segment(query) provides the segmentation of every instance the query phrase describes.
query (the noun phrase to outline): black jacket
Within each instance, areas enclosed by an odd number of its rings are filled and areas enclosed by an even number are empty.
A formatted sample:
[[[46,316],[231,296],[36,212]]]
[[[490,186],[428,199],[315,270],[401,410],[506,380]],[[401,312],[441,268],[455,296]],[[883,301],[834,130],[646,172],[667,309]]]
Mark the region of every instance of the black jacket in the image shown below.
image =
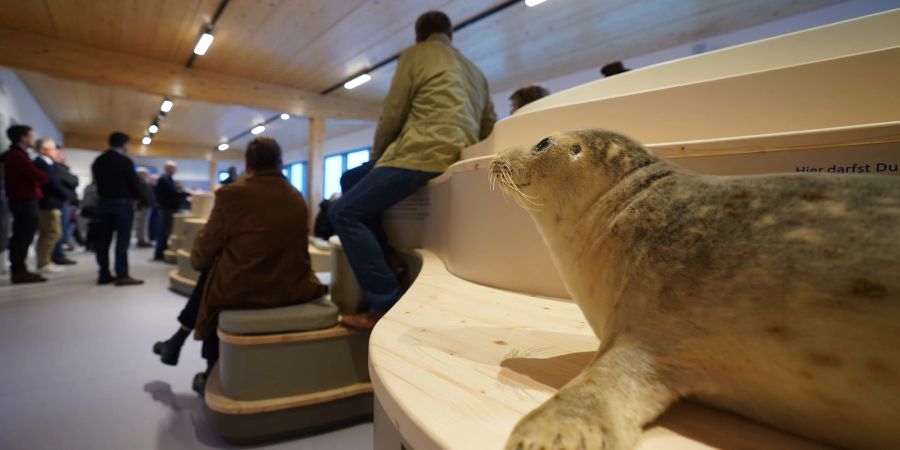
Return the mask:
[[[109,149],[97,157],[92,166],[92,173],[97,186],[98,195],[100,199],[136,200],[140,194],[139,182],[133,162],[129,157],[114,150]]]
[[[57,172],[62,183],[70,192],[70,197],[74,199],[73,203],[77,203],[77,194],[76,190],[79,184],[79,177],[71,173],[69,166],[61,163],[57,163],[52,166]]]
[[[168,210],[180,210],[183,200],[190,195],[180,190],[179,190],[172,176],[168,174],[163,174],[158,180],[155,191],[157,203],[161,209]]]
[[[320,209],[314,223],[314,236],[327,240],[332,236],[336,234],[328,216],[328,212],[332,202],[326,199],[320,203]]]
[[[65,204],[75,200],[74,192],[70,191],[62,182],[59,175],[59,171],[52,165],[49,164],[40,156],[34,159],[34,165],[48,176],[48,182],[40,186],[44,197],[38,201],[40,209],[62,209]]]

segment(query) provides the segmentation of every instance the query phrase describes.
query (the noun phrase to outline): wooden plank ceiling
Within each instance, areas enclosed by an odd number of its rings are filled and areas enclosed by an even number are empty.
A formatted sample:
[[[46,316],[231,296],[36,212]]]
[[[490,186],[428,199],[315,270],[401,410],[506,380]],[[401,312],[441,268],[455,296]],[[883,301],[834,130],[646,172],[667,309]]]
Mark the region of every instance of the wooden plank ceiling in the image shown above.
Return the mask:
[[[495,92],[521,85],[599,66],[611,60],[628,58],[833,4],[841,0],[753,0],[552,0],[532,9],[521,3],[455,34],[454,44],[485,72]],[[419,14],[430,9],[441,9],[457,23],[501,2],[494,0],[231,0],[215,27],[215,41],[206,56],[195,58],[195,69],[317,93],[355,73],[402,50],[414,42],[413,23]],[[215,12],[221,0],[0,0],[0,28],[181,66],[188,60],[199,33]],[[115,128],[141,136],[157,111],[162,96],[102,84],[102,68],[95,68],[99,75],[95,82],[72,81],[24,71],[20,73],[26,84],[63,133],[102,135]],[[223,137],[230,137],[281,111],[178,98],[175,109],[162,121],[155,141],[213,148]],[[329,96],[362,102],[380,102],[387,90],[394,66],[390,65],[372,73],[373,81],[352,91],[339,90]],[[274,122],[269,129],[290,149],[305,145],[306,121],[294,119],[282,123]],[[329,128],[329,134],[360,128],[360,121],[346,121]]]
[[[27,71],[18,71],[19,76],[41,105],[54,105],[44,109],[50,118],[68,137],[79,136],[78,142],[93,141],[103,146],[103,138],[113,130],[123,130],[138,140],[160,107],[160,97],[114,86],[103,86],[79,81],[63,80]],[[277,112],[235,105],[217,104],[199,101],[181,100],[160,123],[160,129],[153,141],[171,147],[183,146],[192,149],[200,148],[211,149],[218,143],[278,114]],[[276,138],[285,149],[298,149],[306,145],[308,133],[308,121],[300,117],[292,117],[287,120],[277,120],[268,124],[264,135]],[[327,134],[336,136],[371,126],[371,122],[355,120],[329,120]],[[242,150],[254,136],[248,135],[231,143],[233,149]]]

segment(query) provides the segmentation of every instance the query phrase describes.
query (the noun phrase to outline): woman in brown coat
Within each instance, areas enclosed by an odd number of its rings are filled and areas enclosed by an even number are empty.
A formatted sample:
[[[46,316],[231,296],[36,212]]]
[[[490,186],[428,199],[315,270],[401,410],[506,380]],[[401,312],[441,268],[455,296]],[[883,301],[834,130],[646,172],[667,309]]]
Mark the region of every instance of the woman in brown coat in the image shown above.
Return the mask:
[[[275,140],[270,138],[257,138],[248,145],[246,153],[247,178],[221,187],[216,193],[215,205],[206,226],[199,232],[193,246],[190,263],[202,274],[188,304],[179,316],[181,327],[169,341],[156,343],[154,350],[166,364],[176,365],[181,346],[193,327],[197,339],[203,340],[203,355],[208,361],[207,372],[195,378],[195,389],[201,388],[205,378],[218,358],[217,319],[221,310],[277,307],[307,302],[325,295],[326,290],[312,270],[308,250],[308,210],[304,198],[282,175],[281,149]]]

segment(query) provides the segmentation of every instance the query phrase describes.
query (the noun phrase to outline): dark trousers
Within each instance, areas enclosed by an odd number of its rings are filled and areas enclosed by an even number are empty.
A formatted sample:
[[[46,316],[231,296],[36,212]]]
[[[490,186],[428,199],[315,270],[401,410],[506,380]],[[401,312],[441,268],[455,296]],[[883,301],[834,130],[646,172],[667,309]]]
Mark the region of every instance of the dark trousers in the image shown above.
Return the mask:
[[[98,264],[101,279],[111,276],[109,266],[109,250],[114,234],[116,238],[115,257],[115,272],[117,278],[129,277],[128,253],[133,222],[133,200],[123,199],[100,199],[98,207],[99,222],[97,226],[96,260]]]
[[[385,258],[390,251],[381,221],[381,213],[418,190],[439,173],[384,167],[374,169],[370,163],[366,169],[361,169],[350,176],[354,178],[363,174],[342,196],[329,210],[329,217],[336,232],[340,238],[349,263],[372,310],[377,313],[386,313],[400,297],[403,292],[396,276],[386,263]]]
[[[148,232],[149,239],[152,241],[156,241],[158,239],[159,229],[160,215],[158,207],[152,207],[149,215]]]
[[[201,273],[196,285],[189,298],[188,302],[179,314],[178,319],[179,323],[185,328],[190,329],[194,329],[208,276],[209,270],[201,272]],[[218,360],[219,354],[219,341],[215,331],[210,336],[204,339],[202,346],[202,356],[207,360],[210,367]]]
[[[156,244],[155,257],[156,259],[160,259],[164,258],[164,254],[168,246],[168,241],[172,230],[173,222],[173,216],[176,210],[164,209],[159,209],[159,218],[160,220]]]
[[[96,252],[97,244],[97,236],[99,227],[99,223],[93,220],[90,220],[87,225],[87,230],[85,238],[85,244],[86,250]]]
[[[10,268],[13,273],[23,272],[27,270],[26,261],[28,250],[32,243],[39,224],[39,209],[37,200],[9,200],[9,207],[13,220],[12,235],[9,241],[9,252]]]

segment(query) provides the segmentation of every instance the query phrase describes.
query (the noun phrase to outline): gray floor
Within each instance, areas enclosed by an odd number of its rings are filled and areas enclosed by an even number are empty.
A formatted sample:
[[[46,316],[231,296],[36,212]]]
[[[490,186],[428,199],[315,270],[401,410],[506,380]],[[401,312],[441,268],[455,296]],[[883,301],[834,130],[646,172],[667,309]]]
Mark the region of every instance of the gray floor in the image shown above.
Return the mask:
[[[204,368],[198,341],[188,341],[177,367],[164,366],[151,352],[152,342],[169,337],[177,327],[176,316],[186,299],[168,291],[167,273],[173,266],[148,262],[151,251],[134,249],[131,254],[132,275],[147,280],[145,286],[122,288],[95,285],[95,266],[92,255],[74,253],[80,264],[40,285],[10,286],[7,275],[0,277],[0,449],[187,449],[232,448],[217,437],[207,424],[201,401],[190,389],[192,375]],[[286,449],[372,449],[373,425],[364,424],[334,432],[257,448]]]

